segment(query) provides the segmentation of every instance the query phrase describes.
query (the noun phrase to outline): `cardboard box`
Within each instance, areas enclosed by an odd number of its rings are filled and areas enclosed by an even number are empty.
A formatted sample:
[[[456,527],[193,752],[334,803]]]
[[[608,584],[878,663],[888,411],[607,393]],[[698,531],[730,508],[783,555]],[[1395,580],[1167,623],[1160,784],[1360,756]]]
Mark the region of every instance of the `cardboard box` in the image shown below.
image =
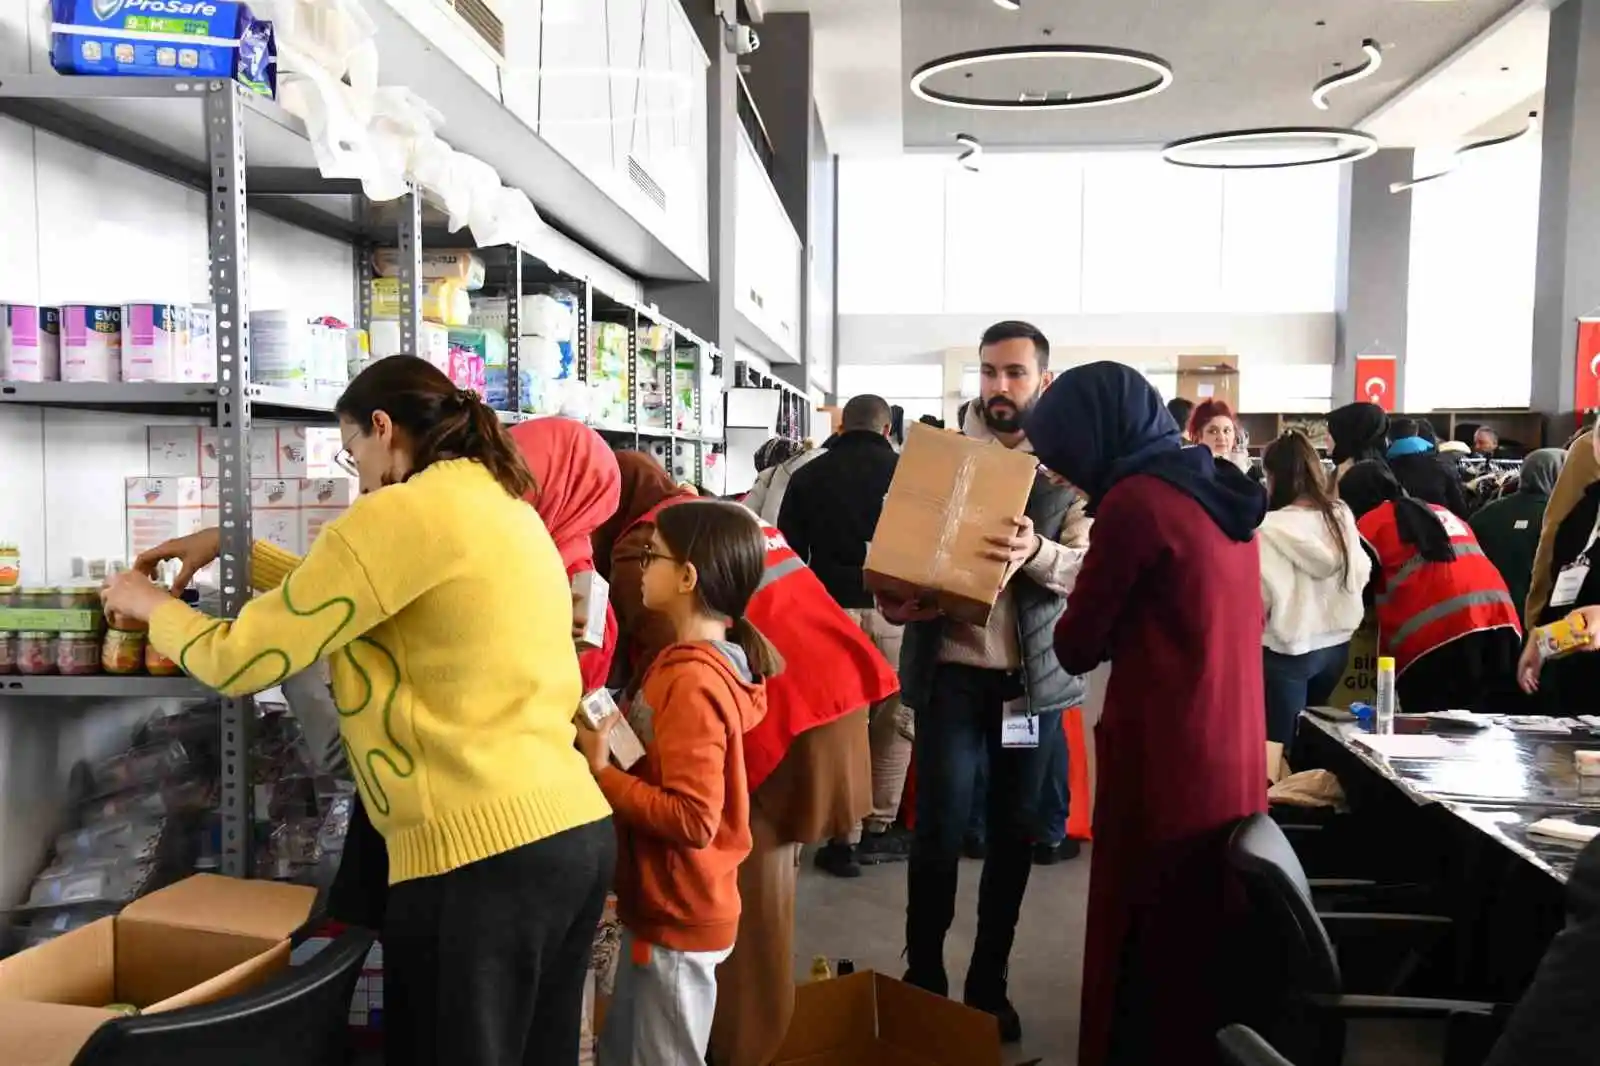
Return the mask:
[[[203,479],[199,477],[126,478],[125,519],[128,557],[133,557],[168,540],[199,531],[203,526]]]
[[[984,558],[988,536],[1014,534],[1013,518],[1024,513],[1038,464],[1032,455],[914,423],[909,432],[866,559],[864,576],[868,588],[897,597],[933,599],[947,615],[975,625],[984,625],[1003,586],[1007,564]]]
[[[308,918],[315,899],[314,888],[199,874],[129,904],[118,917],[102,919],[0,962],[0,1030],[5,1036],[7,1066],[68,1066],[94,1030],[118,1015],[103,1008],[112,1003],[131,1003],[148,1014],[208,1003],[252,989],[284,969],[290,958],[289,936]]]
[[[1179,397],[1198,403],[1213,399],[1225,401],[1236,414],[1239,409],[1239,373],[1237,356],[1229,355],[1179,355],[1176,390]]]
[[[354,502],[359,491],[357,483],[346,477],[333,478],[308,478],[299,480],[299,539],[303,551],[308,551],[325,525],[342,515]]]
[[[846,977],[797,985],[795,1009],[788,1034],[772,1066],[1000,1066],[1002,1061],[998,1027],[993,1016],[867,970]]]
[[[582,635],[575,638],[575,643],[581,648],[598,649],[604,647],[605,628],[609,598],[609,583],[594,570],[580,572],[571,579],[571,587],[574,601],[574,626],[582,625]]]
[[[300,521],[300,479],[270,478],[251,478],[251,532],[254,539],[267,541],[288,552],[301,555],[304,551]]]
[[[149,427],[147,431],[147,454],[149,474],[153,477],[198,476],[215,477],[218,473],[217,433],[213,427],[168,425]]]

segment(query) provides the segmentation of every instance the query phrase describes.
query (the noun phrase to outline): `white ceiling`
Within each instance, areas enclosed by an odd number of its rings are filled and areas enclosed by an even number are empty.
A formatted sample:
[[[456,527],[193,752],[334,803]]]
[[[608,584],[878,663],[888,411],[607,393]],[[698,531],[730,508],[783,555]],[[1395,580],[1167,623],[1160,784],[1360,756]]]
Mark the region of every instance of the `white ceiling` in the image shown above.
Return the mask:
[[[765,0],[767,12],[808,10],[814,18],[816,98],[832,150],[844,155],[877,154],[950,145],[954,131],[973,132],[991,147],[1145,145],[1225,128],[1291,124],[1358,125],[1391,146],[1450,144],[1514,114],[1543,87],[1549,8],[1561,0],[1075,0],[1023,0],[1024,11],[1009,14],[989,0]],[[1036,115],[1000,114],[942,108],[911,96],[906,80],[917,66],[939,56],[980,47],[1030,43],[1109,45],[1157,53],[1172,63],[1177,80],[1165,93],[1130,104]],[[1141,76],[1104,65],[1080,63],[946,75],[939,88],[1000,94],[1026,89],[1070,88],[1080,94],[1124,87]],[[1385,47],[1384,65],[1377,75],[1331,94],[1329,112],[1312,108],[1308,94],[1318,79],[1361,60],[1360,41],[1370,35]]]

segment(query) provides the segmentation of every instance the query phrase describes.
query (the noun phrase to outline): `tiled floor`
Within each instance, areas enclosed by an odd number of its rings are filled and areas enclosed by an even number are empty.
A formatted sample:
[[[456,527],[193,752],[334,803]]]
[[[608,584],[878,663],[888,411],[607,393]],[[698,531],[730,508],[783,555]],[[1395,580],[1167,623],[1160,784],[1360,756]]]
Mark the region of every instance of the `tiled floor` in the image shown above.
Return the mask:
[[[1010,972],[1011,995],[1024,1023],[1024,1043],[1007,1051],[1007,1066],[1036,1062],[1041,1066],[1075,1066],[1080,984],[1088,874],[1088,850],[1079,859],[1052,867],[1035,867],[1024,906]],[[805,974],[816,954],[853,959],[858,969],[873,969],[899,976],[904,968],[901,958],[907,871],[903,863],[867,868],[860,880],[839,880],[812,869],[808,852],[798,891],[796,930],[797,973]],[[947,945],[947,960],[953,988],[959,990],[975,930],[977,885],[981,864],[969,861],[962,864],[956,921]]]

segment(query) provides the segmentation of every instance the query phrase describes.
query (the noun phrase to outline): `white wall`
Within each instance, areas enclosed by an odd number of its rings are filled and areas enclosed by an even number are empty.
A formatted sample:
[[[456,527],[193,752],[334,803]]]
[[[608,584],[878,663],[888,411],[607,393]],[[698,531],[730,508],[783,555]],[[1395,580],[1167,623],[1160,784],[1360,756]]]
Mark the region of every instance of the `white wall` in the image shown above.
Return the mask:
[[[1530,135],[1512,143],[1474,153],[1453,174],[1410,190],[1412,213],[1408,331],[1402,402],[1407,410],[1528,406],[1531,396],[1532,333],[1541,170],[1541,138]],[[1418,155],[1416,173],[1429,173],[1445,162],[1443,155]]]

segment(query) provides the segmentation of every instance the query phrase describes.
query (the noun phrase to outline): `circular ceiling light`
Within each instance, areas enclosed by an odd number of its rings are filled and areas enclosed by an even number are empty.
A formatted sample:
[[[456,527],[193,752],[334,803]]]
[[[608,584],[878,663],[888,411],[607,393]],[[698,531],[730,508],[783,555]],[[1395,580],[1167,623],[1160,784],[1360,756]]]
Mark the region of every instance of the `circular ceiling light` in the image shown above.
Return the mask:
[[[1259,128],[1219,132],[1175,140],[1162,148],[1162,158],[1169,163],[1190,168],[1224,170],[1273,169],[1352,162],[1367,158],[1378,151],[1379,145],[1376,138],[1364,132],[1348,128],[1307,126]],[[1264,161],[1257,156],[1242,153],[1239,161],[1181,157],[1185,152],[1222,147],[1247,147],[1308,141],[1313,142],[1333,142],[1318,154],[1302,158]]]
[[[1074,45],[1029,45],[986,49],[948,55],[925,64],[914,71],[909,84],[911,91],[922,100],[943,106],[973,110],[1025,112],[1072,110],[1130,102],[1157,94],[1173,83],[1173,70],[1167,61],[1153,54],[1118,48]],[[1139,68],[1154,75],[1142,83],[1123,90],[1082,96],[1003,99],[965,96],[929,88],[927,82],[938,75],[988,64],[1054,59],[1080,59],[1107,62]]]

